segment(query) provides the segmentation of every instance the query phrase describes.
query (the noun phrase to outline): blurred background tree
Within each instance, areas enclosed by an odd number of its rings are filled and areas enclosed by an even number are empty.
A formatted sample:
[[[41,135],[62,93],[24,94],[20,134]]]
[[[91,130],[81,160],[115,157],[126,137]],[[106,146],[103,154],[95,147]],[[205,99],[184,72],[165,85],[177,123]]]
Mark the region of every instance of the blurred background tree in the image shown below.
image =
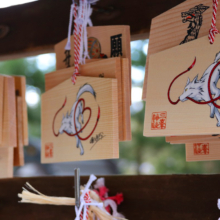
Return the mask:
[[[145,67],[148,44],[148,40],[131,42],[132,64],[132,98],[131,115],[132,135],[133,137],[131,142],[120,142],[120,160],[111,160],[80,162],[64,163],[45,165],[40,165],[40,147],[41,125],[41,111],[40,98],[44,90],[45,83],[44,78],[44,74],[55,70],[55,54],[46,54],[28,58],[8,61],[0,62],[0,73],[11,75],[22,75],[26,76],[27,84],[26,100],[28,105],[29,131],[30,141],[30,145],[25,148],[25,159],[26,165],[22,168],[15,168],[15,176],[52,175],[72,175],[75,167],[80,167],[83,175],[92,173],[101,175],[108,174],[166,174],[195,173],[199,174],[206,173],[220,173],[220,162],[216,161],[208,162],[195,162],[187,163],[185,160],[185,149],[184,145],[171,145],[165,142],[165,137],[153,138],[147,138],[143,136],[144,112],[145,102],[141,101]]]

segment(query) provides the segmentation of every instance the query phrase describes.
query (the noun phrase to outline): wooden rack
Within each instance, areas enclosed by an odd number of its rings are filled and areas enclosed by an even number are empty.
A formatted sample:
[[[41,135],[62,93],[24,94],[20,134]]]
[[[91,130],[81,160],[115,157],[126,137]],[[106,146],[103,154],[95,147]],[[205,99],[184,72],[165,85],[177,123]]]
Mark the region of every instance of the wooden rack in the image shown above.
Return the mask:
[[[220,211],[217,207],[217,199],[220,198],[220,175],[168,175],[164,176],[105,176],[106,185],[110,190],[109,195],[114,195],[123,191],[124,197],[124,201],[120,206],[119,211],[125,215],[130,220],[147,220],[145,219],[156,220],[160,219],[167,220],[184,220],[188,219],[205,220],[218,219],[220,216]],[[28,182],[39,191],[44,194],[52,196],[57,196],[74,197],[74,177],[37,177],[35,178],[24,178],[4,179],[0,180],[0,219],[9,220],[14,219],[18,220],[31,219],[37,219],[46,220],[50,219],[57,220],[70,220],[74,219],[74,207],[56,206],[28,204],[19,204],[17,194],[21,192],[25,183]],[[81,184],[85,184],[89,177],[81,177]]]
[[[7,59],[11,59],[50,52],[54,51],[54,45],[67,37],[70,5],[73,0],[38,0],[38,1],[21,5],[0,9],[0,60]],[[100,1],[94,6],[94,11],[92,15],[93,26],[110,25],[130,25],[131,29],[132,40],[147,39],[149,35],[151,19],[177,5],[183,2],[185,0],[174,0],[170,1],[158,0],[140,0],[136,1],[132,0],[103,0],[105,1]]]

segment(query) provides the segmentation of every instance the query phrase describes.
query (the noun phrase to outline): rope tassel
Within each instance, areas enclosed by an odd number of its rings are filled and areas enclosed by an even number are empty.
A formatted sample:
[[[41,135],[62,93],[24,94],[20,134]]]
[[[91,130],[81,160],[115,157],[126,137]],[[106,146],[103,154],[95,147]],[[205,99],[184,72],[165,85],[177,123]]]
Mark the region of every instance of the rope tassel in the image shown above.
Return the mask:
[[[85,187],[81,187],[80,206],[79,210],[75,205],[75,198],[62,197],[58,197],[48,196],[41,193],[28,183],[26,183],[25,188],[24,187],[22,193],[18,194],[18,197],[21,198],[20,204],[21,203],[28,203],[46,205],[58,205],[71,206],[75,206],[76,213],[76,217],[75,220],[92,220],[96,219],[103,220],[126,220],[123,216],[118,214],[117,211],[117,207],[113,206],[114,208],[113,212],[114,211],[118,215],[114,216],[110,215],[105,208],[105,203],[103,202],[95,191],[89,189],[92,183],[97,178],[93,175],[91,175],[88,182]],[[107,204],[110,205],[112,204]]]

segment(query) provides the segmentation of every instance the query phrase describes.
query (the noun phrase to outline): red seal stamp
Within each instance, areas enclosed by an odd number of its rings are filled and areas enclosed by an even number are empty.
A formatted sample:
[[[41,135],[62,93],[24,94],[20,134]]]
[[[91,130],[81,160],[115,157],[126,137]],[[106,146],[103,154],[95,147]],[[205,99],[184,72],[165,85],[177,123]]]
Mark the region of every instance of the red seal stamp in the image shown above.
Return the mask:
[[[47,143],[45,146],[45,158],[53,158],[53,143]]]
[[[152,113],[151,128],[151,130],[159,130],[166,129],[166,128],[167,112],[165,111],[163,112],[156,112]]]
[[[209,155],[209,144],[207,143],[194,143],[193,145],[194,155]]]

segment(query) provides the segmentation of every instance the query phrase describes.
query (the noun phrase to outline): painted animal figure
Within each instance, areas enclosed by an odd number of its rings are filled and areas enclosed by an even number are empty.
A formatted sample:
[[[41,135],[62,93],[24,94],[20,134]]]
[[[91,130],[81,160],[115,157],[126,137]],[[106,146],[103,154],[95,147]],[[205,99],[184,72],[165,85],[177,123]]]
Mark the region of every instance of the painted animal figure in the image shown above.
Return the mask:
[[[179,100],[183,102],[188,100],[189,99],[199,104],[201,103],[205,104],[207,102],[211,109],[210,117],[213,118],[216,116],[217,122],[217,126],[220,127],[220,116],[219,109],[218,111],[219,106],[217,106],[216,101],[220,96],[220,90],[217,86],[218,81],[220,77],[220,63],[218,62],[220,59],[220,51],[216,56],[214,61],[206,70],[203,75],[199,80],[198,78],[198,74],[191,82],[189,78],[188,79],[183,93],[179,98]],[[214,98],[215,102],[213,100]]]
[[[60,128],[59,130],[59,134],[65,133],[73,136],[74,135],[76,139],[76,144],[77,148],[80,148],[80,154],[83,155],[84,153],[84,151],[82,143],[78,134],[79,130],[81,132],[83,132],[82,128],[82,124],[84,124],[83,113],[83,102],[79,99],[82,94],[87,92],[91,93],[96,99],[96,94],[94,90],[91,85],[87,84],[86,84],[80,88],[77,94],[77,97],[75,103],[74,103],[70,112],[70,113],[67,112],[66,116],[63,115],[62,123]],[[74,117],[75,114],[75,119]],[[81,123],[80,121],[81,118]]]
[[[198,5],[193,8],[189,9],[189,11],[183,12],[182,11],[181,15],[183,19],[182,22],[184,23],[189,22],[188,31],[187,29],[187,34],[184,39],[180,44],[184,44],[185,43],[193,40],[198,38],[198,36],[200,29],[202,25],[203,20],[203,16],[202,14],[210,7],[208,6],[204,6],[203,4],[199,4],[201,5]]]

